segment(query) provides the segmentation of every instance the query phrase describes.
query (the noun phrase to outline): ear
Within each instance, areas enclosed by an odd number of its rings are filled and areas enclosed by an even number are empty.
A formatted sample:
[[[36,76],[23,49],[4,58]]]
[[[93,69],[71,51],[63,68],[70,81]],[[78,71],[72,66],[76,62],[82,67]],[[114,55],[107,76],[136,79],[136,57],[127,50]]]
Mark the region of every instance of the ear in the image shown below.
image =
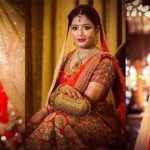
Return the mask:
[[[100,31],[100,27],[99,24],[96,28],[96,34]]]

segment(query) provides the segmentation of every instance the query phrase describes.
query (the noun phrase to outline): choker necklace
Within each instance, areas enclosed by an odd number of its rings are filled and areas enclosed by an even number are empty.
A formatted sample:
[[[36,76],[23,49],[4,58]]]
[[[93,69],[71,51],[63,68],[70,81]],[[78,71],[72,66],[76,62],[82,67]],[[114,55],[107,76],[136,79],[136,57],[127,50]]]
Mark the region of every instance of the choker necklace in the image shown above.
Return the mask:
[[[78,60],[77,61],[72,67],[73,70],[77,70],[83,63],[83,59],[84,60],[88,58],[96,51],[95,48],[93,49],[85,56],[81,58],[79,54],[79,50],[77,50],[77,54]]]

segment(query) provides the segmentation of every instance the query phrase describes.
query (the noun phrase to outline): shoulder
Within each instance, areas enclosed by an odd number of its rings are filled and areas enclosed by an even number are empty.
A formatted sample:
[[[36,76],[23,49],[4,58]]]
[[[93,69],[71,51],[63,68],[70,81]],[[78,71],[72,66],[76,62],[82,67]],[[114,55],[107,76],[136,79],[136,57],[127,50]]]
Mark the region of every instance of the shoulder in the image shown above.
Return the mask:
[[[112,61],[115,60],[115,57],[111,54],[107,52],[102,52],[101,50],[97,49],[95,56],[99,61],[99,64],[102,63],[112,64]]]

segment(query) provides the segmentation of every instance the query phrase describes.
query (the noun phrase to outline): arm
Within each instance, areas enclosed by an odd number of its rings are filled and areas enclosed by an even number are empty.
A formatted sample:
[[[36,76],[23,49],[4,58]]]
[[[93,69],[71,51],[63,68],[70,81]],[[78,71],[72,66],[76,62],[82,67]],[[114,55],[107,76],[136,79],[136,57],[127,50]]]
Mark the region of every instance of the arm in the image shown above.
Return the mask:
[[[103,100],[106,97],[109,90],[114,80],[115,76],[115,69],[112,63],[109,59],[105,58],[107,59],[105,59],[99,64],[94,73],[88,85],[88,86],[84,92],[84,96],[85,94],[91,101],[91,103],[97,103],[95,102]]]
[[[84,94],[86,98],[74,98],[74,96],[71,97],[71,93],[74,92],[78,92],[78,94],[80,94],[78,91],[67,85],[67,93],[64,86],[63,85],[60,89],[60,93],[56,94],[51,102],[51,104],[55,109],[55,110],[63,112],[71,115],[80,116],[86,115],[89,111],[90,112],[91,107],[91,103],[97,102],[97,101],[102,99],[106,96],[110,86],[111,86],[113,78],[114,78],[114,69],[112,64],[110,60],[106,60],[101,63],[100,63],[98,67],[94,73],[91,79],[87,88],[84,93]],[[59,94],[62,92],[64,94]],[[68,93],[69,91],[69,95]],[[77,94],[76,95],[77,97]]]

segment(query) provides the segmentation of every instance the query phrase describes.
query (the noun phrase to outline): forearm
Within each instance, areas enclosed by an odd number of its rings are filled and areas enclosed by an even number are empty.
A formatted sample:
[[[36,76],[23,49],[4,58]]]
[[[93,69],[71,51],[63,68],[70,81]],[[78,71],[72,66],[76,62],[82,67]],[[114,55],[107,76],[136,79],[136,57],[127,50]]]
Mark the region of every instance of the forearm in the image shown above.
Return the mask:
[[[91,105],[89,101],[85,98],[81,99],[74,99],[67,95],[63,94],[59,92],[56,94],[55,95],[51,101],[51,104],[56,111],[58,111],[71,115],[79,117],[83,116],[89,113],[91,109]]]

